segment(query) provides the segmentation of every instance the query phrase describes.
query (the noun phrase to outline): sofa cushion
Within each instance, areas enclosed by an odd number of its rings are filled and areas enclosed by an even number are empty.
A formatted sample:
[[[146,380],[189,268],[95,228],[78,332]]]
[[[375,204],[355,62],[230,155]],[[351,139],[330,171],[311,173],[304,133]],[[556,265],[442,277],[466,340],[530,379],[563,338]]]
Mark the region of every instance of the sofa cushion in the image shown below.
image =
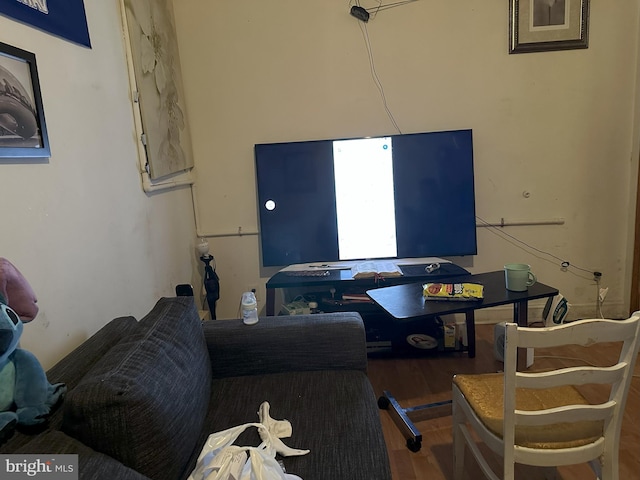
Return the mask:
[[[50,383],[64,382],[69,390],[73,389],[92,367],[97,362],[114,346],[124,338],[134,333],[138,326],[138,322],[133,316],[114,318],[71,352],[63,359],[47,371],[47,377]]]
[[[153,479],[175,479],[181,476],[196,444],[208,407],[211,379],[211,367],[200,320],[192,297],[161,299],[150,313],[141,322],[141,327],[110,350],[68,395],[64,403],[63,430],[95,450],[113,457],[129,467]]]
[[[65,383],[69,391],[73,390],[85,375],[89,372],[96,362],[125,336],[130,335],[138,328],[138,321],[133,317],[121,317],[110,321],[50,369],[46,372],[48,381],[53,384],[60,382]],[[17,450],[22,446],[32,441],[34,437],[32,433],[16,431],[8,441],[0,446],[0,453],[10,453]],[[60,429],[62,424],[63,408],[59,407],[54,410],[48,420],[48,428],[52,430]]]
[[[364,325],[361,316],[356,312],[335,312],[322,314],[283,316],[265,318],[255,325],[247,326],[240,320],[226,320],[222,322],[205,322],[203,328],[212,361],[213,378],[296,371],[319,370],[360,370],[366,373],[367,363],[366,341]]]
[[[208,415],[197,453],[199,453],[209,434],[245,423],[258,421],[258,408],[264,400],[270,403],[270,415],[275,419],[288,419],[292,426],[292,436],[283,440],[289,447],[310,450],[308,455],[296,457],[287,457],[283,459],[287,472],[299,476],[305,480],[389,480],[391,476],[375,393],[367,377],[362,371],[328,370],[320,371],[282,373],[214,379],[212,383],[211,404],[216,406]],[[238,438],[237,445],[260,445],[260,439],[255,429],[248,429]],[[195,466],[197,456],[191,460],[191,469]]]
[[[78,476],[83,480],[102,480],[106,479],[129,480],[148,480],[146,477],[108,456],[95,451],[73,438],[60,431],[49,431],[38,436],[14,453],[19,454],[47,454],[52,456],[64,454],[78,454]]]

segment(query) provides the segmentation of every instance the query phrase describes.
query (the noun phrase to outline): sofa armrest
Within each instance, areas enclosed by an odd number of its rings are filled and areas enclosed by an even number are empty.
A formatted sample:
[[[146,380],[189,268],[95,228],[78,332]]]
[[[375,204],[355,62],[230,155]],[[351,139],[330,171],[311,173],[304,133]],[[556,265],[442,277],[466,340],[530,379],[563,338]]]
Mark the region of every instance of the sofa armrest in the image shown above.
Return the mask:
[[[249,326],[243,324],[241,320],[223,320],[207,321],[203,323],[204,332],[211,359],[213,377],[218,378],[295,371],[330,370],[342,369],[366,371],[367,364],[365,330],[361,316],[355,312],[339,312],[308,315],[270,317],[261,317],[257,324]]]

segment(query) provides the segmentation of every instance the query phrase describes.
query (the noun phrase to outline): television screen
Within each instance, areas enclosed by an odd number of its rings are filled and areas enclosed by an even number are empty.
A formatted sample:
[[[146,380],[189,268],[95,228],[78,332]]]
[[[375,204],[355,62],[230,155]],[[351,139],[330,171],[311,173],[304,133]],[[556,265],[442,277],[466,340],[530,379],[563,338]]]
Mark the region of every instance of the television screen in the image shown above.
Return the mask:
[[[474,186],[472,130],[458,130],[362,138],[263,144],[255,145],[256,174],[262,260],[263,266],[282,266],[296,263],[329,262],[366,259],[431,257],[472,255],[477,253]]]

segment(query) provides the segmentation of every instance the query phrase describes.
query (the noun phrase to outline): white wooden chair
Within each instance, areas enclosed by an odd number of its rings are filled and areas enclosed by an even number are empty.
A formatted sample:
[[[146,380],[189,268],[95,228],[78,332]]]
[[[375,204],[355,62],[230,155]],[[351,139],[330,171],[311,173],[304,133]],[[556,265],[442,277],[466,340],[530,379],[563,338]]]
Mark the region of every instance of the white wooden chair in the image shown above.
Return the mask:
[[[453,414],[454,480],[463,480],[465,444],[474,456],[486,477],[495,480],[499,478],[482,455],[471,430],[475,431],[480,440],[503,458],[503,479],[508,480],[514,479],[514,463],[547,467],[554,467],[573,464],[589,462],[601,480],[618,480],[618,461],[619,439],[626,399],[638,351],[640,312],[635,312],[629,319],[620,321],[595,319],[578,321],[558,326],[542,328],[524,328],[512,323],[506,325],[504,374],[456,375],[453,380]],[[517,347],[543,348],[564,345],[577,345],[588,346],[604,342],[623,342],[618,362],[609,367],[571,367],[536,373],[517,372],[516,367]],[[607,384],[611,388],[608,400],[598,405],[591,405],[575,386],[587,384]]]

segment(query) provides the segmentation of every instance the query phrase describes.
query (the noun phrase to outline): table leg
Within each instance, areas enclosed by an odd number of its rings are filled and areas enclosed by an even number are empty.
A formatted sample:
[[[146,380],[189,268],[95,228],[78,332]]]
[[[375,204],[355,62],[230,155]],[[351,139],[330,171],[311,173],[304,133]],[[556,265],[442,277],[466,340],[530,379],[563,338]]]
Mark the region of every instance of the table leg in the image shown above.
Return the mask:
[[[473,310],[470,310],[465,313],[465,318],[467,334],[468,353],[469,358],[474,358],[476,355],[476,346],[475,323],[475,315]]]
[[[518,302],[514,303],[514,320],[519,326],[524,327],[528,327],[528,300],[523,300]],[[517,370],[522,371],[526,370],[527,366],[527,348],[518,348],[517,357]]]
[[[433,418],[451,415],[451,400],[436,402],[405,408],[401,407],[397,400],[388,391],[384,391],[382,396],[378,400],[378,405],[380,409],[388,410],[392,418],[398,427],[405,435],[407,448],[413,452],[417,452],[421,449],[422,435],[413,422],[421,421]]]
[[[403,433],[406,439],[407,448],[413,452],[417,452],[421,449],[422,435],[413,422],[420,421],[441,416],[451,415],[451,407],[452,401],[449,400],[420,405],[413,407],[403,408],[393,396],[388,391],[384,391],[382,396],[378,400],[378,406],[382,409],[389,410],[391,416],[398,427]],[[473,310],[465,312],[465,317],[467,333],[468,354],[469,358],[474,358],[476,354],[476,346],[475,315]]]
[[[268,316],[272,316],[274,315],[275,303],[275,289],[273,288],[266,288],[266,315]]]

